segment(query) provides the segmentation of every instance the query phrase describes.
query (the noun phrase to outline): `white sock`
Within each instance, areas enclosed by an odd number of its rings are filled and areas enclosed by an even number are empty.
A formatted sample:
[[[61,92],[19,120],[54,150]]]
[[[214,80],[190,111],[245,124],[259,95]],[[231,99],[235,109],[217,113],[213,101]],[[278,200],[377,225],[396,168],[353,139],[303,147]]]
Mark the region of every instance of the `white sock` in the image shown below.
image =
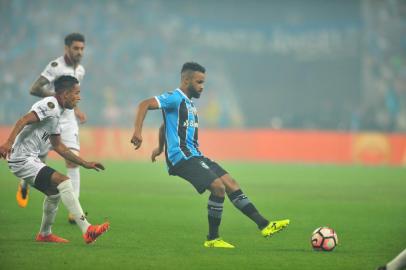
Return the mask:
[[[58,208],[59,200],[60,202],[60,194],[56,194],[56,195],[45,196],[43,204],[43,212],[42,221],[40,229],[40,233],[43,237],[44,236],[51,234],[51,229],[52,225],[54,222]]]
[[[28,185],[28,184],[25,180],[21,179],[20,180],[20,184],[23,189],[26,189]]]
[[[69,179],[64,181],[57,186],[58,191],[59,190],[61,197],[61,199],[63,203],[69,212],[71,214],[72,214],[76,223],[80,228],[81,229],[83,234],[87,231],[87,229],[90,225],[86,219],[81,206],[78,199],[74,194],[71,180]]]
[[[75,196],[79,199],[80,187],[80,167],[77,167],[73,168],[67,168],[67,177],[69,177],[71,179],[74,192]]]
[[[406,249],[405,249],[391,261],[386,265],[386,269],[389,270],[400,270],[405,268],[406,266]]]

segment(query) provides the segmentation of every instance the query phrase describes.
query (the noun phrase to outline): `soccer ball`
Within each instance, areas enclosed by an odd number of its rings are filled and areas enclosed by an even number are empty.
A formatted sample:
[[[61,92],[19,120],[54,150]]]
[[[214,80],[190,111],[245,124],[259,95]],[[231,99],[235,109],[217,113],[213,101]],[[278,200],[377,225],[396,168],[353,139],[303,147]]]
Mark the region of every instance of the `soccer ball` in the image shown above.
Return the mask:
[[[338,244],[338,240],[336,232],[332,228],[326,227],[319,227],[312,233],[311,242],[311,244],[314,250],[321,251],[332,251]]]

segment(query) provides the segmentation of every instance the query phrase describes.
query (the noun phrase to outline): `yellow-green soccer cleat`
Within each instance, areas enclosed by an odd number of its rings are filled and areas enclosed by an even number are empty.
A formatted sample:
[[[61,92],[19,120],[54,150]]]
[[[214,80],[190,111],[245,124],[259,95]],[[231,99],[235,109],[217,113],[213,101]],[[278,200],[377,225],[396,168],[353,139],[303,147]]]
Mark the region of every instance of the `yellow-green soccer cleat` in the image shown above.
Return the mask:
[[[274,221],[270,221],[270,223],[263,229],[261,231],[262,236],[267,237],[269,237],[276,233],[280,231],[289,225],[290,221],[289,219],[283,219],[285,220]]]
[[[226,242],[220,238],[218,238],[211,240],[207,240],[204,242],[204,246],[208,248],[236,248],[233,245]]]

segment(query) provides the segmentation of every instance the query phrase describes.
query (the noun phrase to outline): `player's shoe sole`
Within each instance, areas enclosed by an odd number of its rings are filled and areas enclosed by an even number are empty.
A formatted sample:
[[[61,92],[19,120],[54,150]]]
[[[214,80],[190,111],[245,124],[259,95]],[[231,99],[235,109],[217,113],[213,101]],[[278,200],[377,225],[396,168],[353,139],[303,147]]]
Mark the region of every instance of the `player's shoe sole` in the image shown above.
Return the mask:
[[[18,189],[16,195],[16,199],[19,206],[19,207],[24,208],[27,206],[29,197],[29,187],[27,184],[26,188],[23,189],[21,185],[21,183],[18,184]]]
[[[110,226],[109,222],[106,222],[100,225],[90,225],[87,230],[86,232],[83,236],[84,239],[86,244],[89,244],[94,242],[97,238],[103,234],[108,230]]]
[[[285,220],[274,221],[270,221],[268,225],[264,228],[261,231],[261,235],[265,237],[270,237],[276,233],[279,232],[285,228],[290,224],[290,220],[288,219],[283,219]]]
[[[231,244],[226,242],[220,238],[215,238],[217,239],[210,240],[206,240],[204,243],[204,247],[211,248],[235,248],[235,246]]]
[[[69,240],[62,238],[53,234],[47,235],[48,236],[43,236],[40,234],[39,233],[36,237],[36,241],[39,242],[44,242],[61,243],[68,243],[69,241]]]

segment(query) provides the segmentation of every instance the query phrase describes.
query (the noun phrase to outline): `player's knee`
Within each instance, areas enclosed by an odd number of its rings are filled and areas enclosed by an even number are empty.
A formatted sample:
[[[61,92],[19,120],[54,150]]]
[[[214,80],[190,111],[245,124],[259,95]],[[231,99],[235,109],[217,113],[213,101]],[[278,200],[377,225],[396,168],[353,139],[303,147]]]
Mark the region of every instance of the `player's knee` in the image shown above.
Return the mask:
[[[54,195],[60,194],[59,193],[59,192],[55,184],[51,184],[49,188],[46,190],[45,194],[49,196]]]
[[[220,197],[224,197],[225,196],[225,192],[226,188],[225,186],[220,179],[217,179],[211,183],[210,187],[210,191],[215,195]]]
[[[232,192],[236,190],[240,189],[240,187],[238,183],[232,178],[230,177],[232,176],[226,175],[228,176],[223,176],[221,179],[226,188],[227,193],[228,192]]]
[[[63,182],[69,179],[68,177],[64,175],[57,172],[54,172],[51,177],[51,181],[53,184],[58,185]]]

